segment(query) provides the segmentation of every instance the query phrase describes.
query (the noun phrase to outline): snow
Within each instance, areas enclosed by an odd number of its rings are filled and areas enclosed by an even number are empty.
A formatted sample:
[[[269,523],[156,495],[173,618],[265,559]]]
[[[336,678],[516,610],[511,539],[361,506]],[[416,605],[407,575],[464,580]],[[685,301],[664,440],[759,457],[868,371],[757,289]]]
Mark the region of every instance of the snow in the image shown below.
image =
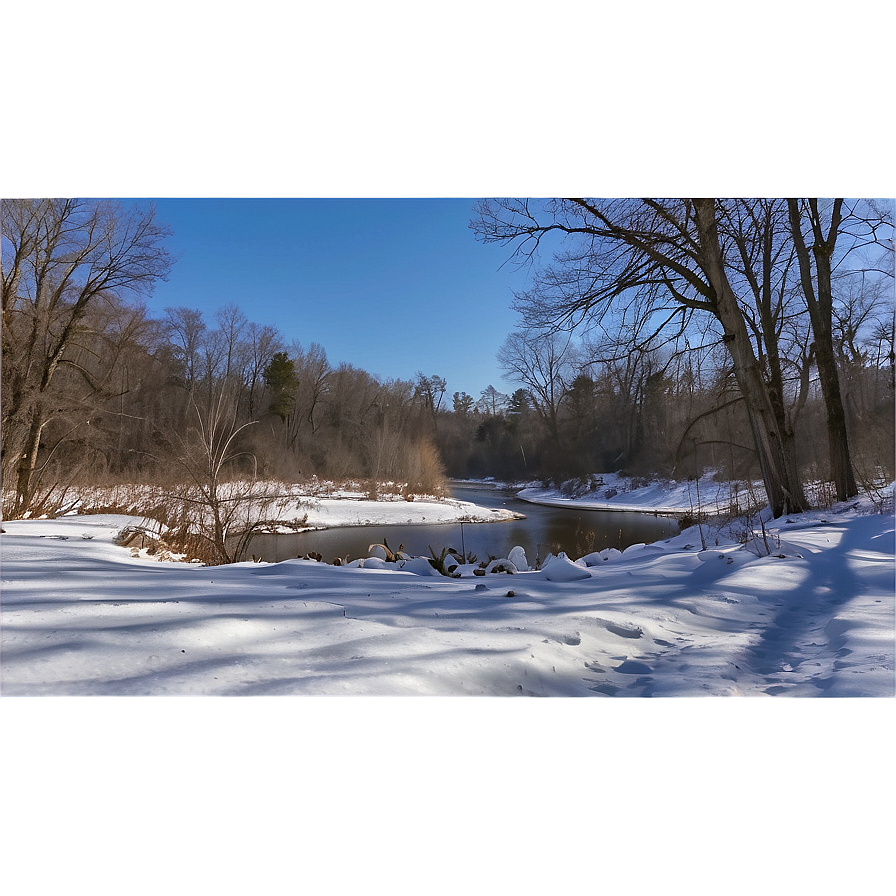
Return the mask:
[[[590,579],[591,575],[584,565],[579,565],[570,560],[564,552],[556,556],[549,555],[542,566],[541,571],[546,580],[552,582],[565,582],[580,581],[584,579]]]
[[[515,546],[508,554],[508,559],[518,570],[529,571],[529,563],[524,549],[519,546]]]
[[[351,487],[314,479],[303,484],[289,485],[261,480],[251,487],[251,492],[260,500],[253,509],[257,516],[275,518],[284,524],[281,528],[283,532],[291,532],[349,526],[499,522],[518,518],[518,514],[502,509],[492,509],[452,498],[433,495],[415,495],[410,499],[402,495],[395,483],[382,483],[376,499],[372,499],[367,492]],[[148,486],[129,485],[105,487],[85,487],[78,490],[68,489],[68,503],[60,497],[60,504],[74,513],[94,514],[96,509],[113,507],[123,512],[137,513],[137,508],[165,500],[164,492]],[[222,482],[219,492],[224,496],[238,484]],[[245,483],[238,493],[247,494]],[[158,525],[150,521],[150,529]]]
[[[116,544],[117,533],[139,520],[118,514],[6,522],[2,543],[2,692],[6,695],[174,695],[307,694],[615,696],[773,695],[894,696],[894,529],[892,516],[875,514],[867,504],[770,522],[764,538],[706,545],[693,528],[666,542],[589,555],[574,561],[561,553],[535,571],[506,560],[478,576],[469,564],[454,569],[455,578],[440,577],[422,557],[390,563],[376,557],[344,568],[303,560],[213,567],[159,561]],[[399,502],[374,510],[367,501],[343,501],[341,512],[324,505],[321,519],[352,523],[374,517],[386,522]],[[428,518],[443,505],[420,503]],[[468,507],[449,507],[445,515],[470,512]]]
[[[560,507],[574,506],[583,509],[646,512],[665,514],[725,513],[734,505],[745,510],[763,494],[761,483],[733,483],[726,480],[717,481],[707,473],[698,480],[658,480],[641,484],[630,477],[606,473],[592,478],[595,485],[586,482],[578,489],[572,489],[573,494],[565,494],[560,489],[528,486],[521,489],[517,497],[528,502]]]
[[[367,499],[357,494],[346,493],[324,498],[316,498],[310,506],[301,509],[308,514],[307,528],[328,528],[359,525],[443,524],[461,522],[495,522],[513,519],[518,516],[508,510],[484,508],[472,503],[448,498],[404,500],[399,498],[387,501]]]

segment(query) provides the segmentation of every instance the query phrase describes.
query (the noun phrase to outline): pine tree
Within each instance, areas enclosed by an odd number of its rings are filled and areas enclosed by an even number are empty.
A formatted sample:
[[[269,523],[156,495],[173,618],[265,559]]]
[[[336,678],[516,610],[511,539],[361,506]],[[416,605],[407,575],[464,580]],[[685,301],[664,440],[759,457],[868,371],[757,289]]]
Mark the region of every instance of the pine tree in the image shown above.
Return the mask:
[[[273,357],[263,374],[264,381],[270,392],[269,411],[285,422],[292,412],[299,383],[295,371],[295,365],[285,352],[278,352]]]

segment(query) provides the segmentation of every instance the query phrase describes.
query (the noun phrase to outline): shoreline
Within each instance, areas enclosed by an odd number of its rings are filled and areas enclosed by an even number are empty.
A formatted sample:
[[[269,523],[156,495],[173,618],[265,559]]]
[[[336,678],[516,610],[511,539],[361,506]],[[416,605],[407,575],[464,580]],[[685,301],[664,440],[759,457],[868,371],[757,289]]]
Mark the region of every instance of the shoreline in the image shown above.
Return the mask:
[[[314,507],[307,509],[307,529],[353,528],[370,525],[375,526],[432,525],[470,523],[491,523],[518,520],[519,515],[511,511],[485,507],[469,502],[451,498],[440,500],[406,502],[402,500],[398,501],[334,498],[317,499]]]
[[[516,496],[518,500],[542,506],[547,506],[562,509],[574,509],[601,512],[637,513],[656,517],[661,516],[673,518],[679,518],[693,512],[688,508],[665,508],[661,506],[649,507],[642,505],[613,504],[613,503],[571,498],[550,497],[528,496],[523,494],[525,488]]]
[[[309,526],[297,529],[287,528],[261,532],[258,534],[300,534],[309,532],[330,531],[342,529],[352,529],[370,527],[432,526],[481,525],[487,525],[503,523],[526,519],[525,515],[507,511],[505,515],[497,519],[463,518],[432,520],[405,520],[344,522],[318,526]]]

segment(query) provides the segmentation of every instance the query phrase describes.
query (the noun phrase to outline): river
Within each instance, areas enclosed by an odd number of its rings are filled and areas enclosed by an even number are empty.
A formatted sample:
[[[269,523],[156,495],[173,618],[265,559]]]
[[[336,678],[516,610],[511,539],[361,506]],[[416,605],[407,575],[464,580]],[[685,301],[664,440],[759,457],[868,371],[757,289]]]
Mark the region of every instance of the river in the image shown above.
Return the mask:
[[[336,557],[349,560],[367,557],[369,544],[387,542],[394,551],[402,545],[404,551],[414,556],[430,556],[430,547],[438,554],[445,546],[474,554],[481,560],[506,557],[514,545],[523,547],[531,565],[551,552],[565,551],[572,559],[610,547],[621,549],[635,543],[656,541],[679,534],[677,519],[652,514],[548,507],[518,500],[514,490],[464,484],[451,487],[451,497],[486,507],[507,509],[525,515],[525,519],[494,523],[437,524],[342,527],[308,532],[255,536],[247,553],[269,562],[278,562],[316,551],[329,563]]]

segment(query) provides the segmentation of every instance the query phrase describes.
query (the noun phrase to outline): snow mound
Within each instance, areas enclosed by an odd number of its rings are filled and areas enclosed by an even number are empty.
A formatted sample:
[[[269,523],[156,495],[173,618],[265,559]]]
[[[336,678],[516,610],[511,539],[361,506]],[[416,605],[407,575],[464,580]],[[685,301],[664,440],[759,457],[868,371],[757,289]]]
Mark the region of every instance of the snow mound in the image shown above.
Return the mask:
[[[385,560],[377,556],[372,556],[362,560],[362,565],[364,569],[378,569],[383,570],[393,568],[394,570],[394,565],[390,566]]]
[[[591,577],[591,573],[584,567],[571,561],[565,553],[561,552],[558,556],[549,556],[542,569],[548,582],[568,582],[586,579]]]
[[[446,572],[451,576],[461,565],[456,556],[450,553],[447,553],[443,562],[443,566]]]
[[[423,557],[417,557],[402,562],[400,567],[403,571],[422,576],[442,576],[432,565],[429,560]]]
[[[614,548],[609,548],[598,552],[592,552],[580,559],[579,563],[584,563],[586,567],[592,568],[600,565],[606,562],[614,560],[623,556],[622,552]]]
[[[653,544],[638,543],[629,546],[620,554],[627,559],[631,559],[635,556],[642,555],[646,558],[663,552],[663,548],[659,545]]]
[[[508,559],[497,559],[490,562],[486,568],[485,573],[516,573],[520,571],[515,564]]]
[[[620,623],[607,620],[603,623],[607,631],[622,638],[631,639],[637,639],[641,638],[643,631],[641,627],[633,623]]]
[[[528,571],[530,568],[525,551],[521,546],[516,546],[509,552],[508,559],[514,566],[517,570],[524,571]]]

